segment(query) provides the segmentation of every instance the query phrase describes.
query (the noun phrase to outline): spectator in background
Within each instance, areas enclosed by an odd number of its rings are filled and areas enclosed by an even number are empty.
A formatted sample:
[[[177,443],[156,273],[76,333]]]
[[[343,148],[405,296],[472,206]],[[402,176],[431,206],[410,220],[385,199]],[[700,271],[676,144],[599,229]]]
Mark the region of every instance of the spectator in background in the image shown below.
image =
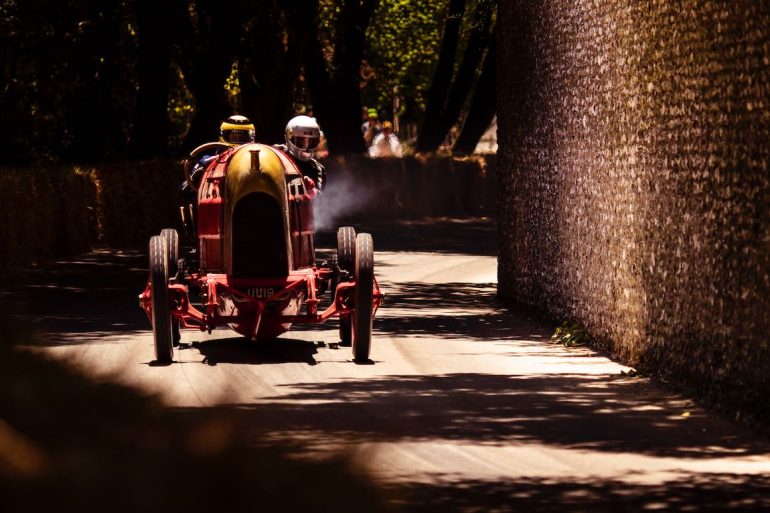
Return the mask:
[[[382,125],[382,132],[374,138],[369,150],[369,156],[373,158],[384,157],[402,157],[403,153],[401,144],[398,138],[393,131],[392,123],[386,120]]]
[[[376,109],[370,108],[367,113],[368,117],[367,121],[365,121],[361,127],[364,140],[367,147],[371,146],[375,137],[381,133],[382,129],[378,121],[378,114]]]

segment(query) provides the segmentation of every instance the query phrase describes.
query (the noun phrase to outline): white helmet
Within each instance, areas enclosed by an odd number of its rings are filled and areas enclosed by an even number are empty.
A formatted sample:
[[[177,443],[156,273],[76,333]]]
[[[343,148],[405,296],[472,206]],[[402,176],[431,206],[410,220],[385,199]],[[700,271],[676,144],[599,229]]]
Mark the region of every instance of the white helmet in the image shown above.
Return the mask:
[[[288,151],[297,158],[303,161],[309,160],[320,143],[320,129],[317,123],[314,119],[307,116],[298,116],[291,119],[288,123],[285,130],[285,137]]]

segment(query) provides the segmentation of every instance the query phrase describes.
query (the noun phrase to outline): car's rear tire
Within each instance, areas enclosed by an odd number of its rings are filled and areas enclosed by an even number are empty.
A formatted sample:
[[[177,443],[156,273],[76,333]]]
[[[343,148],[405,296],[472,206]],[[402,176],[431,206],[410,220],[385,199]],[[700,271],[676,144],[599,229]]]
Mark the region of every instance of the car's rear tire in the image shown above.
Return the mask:
[[[162,230],[159,235],[167,241],[168,255],[168,264],[169,276],[175,275],[177,271],[177,265],[180,254],[180,246],[179,233],[174,229],[168,228]]]
[[[352,343],[352,328],[350,315],[349,315],[339,317],[339,335],[340,341],[339,345],[345,347],[351,347]],[[337,286],[340,282],[338,255],[333,255],[330,261],[330,266],[332,269],[333,273],[330,284],[331,294],[331,301],[333,304],[336,300],[336,290]]]
[[[339,268],[352,274],[354,272],[355,262],[356,240],[356,234],[354,228],[349,226],[340,227],[337,232],[337,251]]]
[[[336,288],[339,283],[340,276],[339,275],[339,271],[338,258],[336,254],[332,254],[328,262],[328,266],[332,273],[328,281],[328,285],[330,298],[330,303],[333,304],[335,300],[336,294]]]
[[[354,294],[355,304],[352,316],[353,348],[354,359],[358,362],[364,362],[369,360],[371,341],[373,318],[374,255],[372,235],[365,233],[360,233],[356,238],[355,265],[355,280],[356,284]]]
[[[339,332],[340,340],[339,345],[343,347],[351,347],[353,339],[352,328],[352,318],[351,314],[346,316],[339,316]]]
[[[162,236],[152,236],[149,243],[149,257],[152,313],[153,333],[156,357],[158,363],[168,364],[172,362],[173,356],[172,322],[169,309],[168,286],[168,247],[167,240]]]

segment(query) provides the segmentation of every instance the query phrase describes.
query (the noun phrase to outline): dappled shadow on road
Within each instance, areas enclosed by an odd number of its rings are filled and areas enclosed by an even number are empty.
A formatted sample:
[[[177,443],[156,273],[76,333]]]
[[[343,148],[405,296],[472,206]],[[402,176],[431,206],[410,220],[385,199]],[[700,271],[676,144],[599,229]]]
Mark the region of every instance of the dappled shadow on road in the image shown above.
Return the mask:
[[[97,251],[72,260],[57,262],[43,268],[30,270],[21,274],[21,281],[0,290],[0,304],[5,312],[31,323],[38,329],[49,334],[39,343],[52,345],[75,344],[93,342],[117,332],[127,336],[135,332],[148,330],[150,325],[144,312],[139,308],[138,296],[145,284],[147,273],[146,255],[139,252]]]
[[[501,311],[504,304],[496,302],[496,283],[463,283],[453,282],[436,284],[419,282],[388,283],[386,300],[388,308],[413,308],[419,310],[425,308],[436,309],[467,310],[481,307],[498,306]]]
[[[551,327],[541,321],[537,321],[497,300],[495,283],[445,283],[435,284],[416,282],[400,283],[389,283],[386,288],[385,305],[381,315],[375,321],[375,327],[380,333],[405,336],[425,336],[474,340],[486,340],[541,339],[549,337],[552,332]]]
[[[337,382],[296,384],[276,402],[261,400],[259,405],[247,404],[237,405],[239,413],[248,417],[247,422],[261,431],[280,433],[290,440],[292,435],[324,445],[345,440],[351,442],[376,441],[407,441],[411,442],[450,441],[496,446],[531,443],[581,450],[692,458],[698,459],[740,454],[767,454],[770,445],[747,442],[735,436],[736,428],[697,411],[686,413],[687,404],[679,398],[656,389],[643,380],[618,376],[553,375],[517,376],[458,373],[432,376],[409,375],[360,380],[349,379]],[[265,410],[282,421],[274,426],[264,419]]]
[[[17,343],[27,343],[32,335],[26,327],[0,317],[0,512],[24,512],[204,512],[235,511],[361,513],[389,511],[382,506],[379,493],[344,461],[312,462],[288,458],[281,447],[255,447],[247,441],[247,426],[240,427],[227,411],[201,412],[194,423],[163,407],[158,400],[120,385],[88,378],[44,355],[12,347]],[[171,369],[155,369],[160,374]]]
[[[201,342],[195,341],[189,345],[189,350],[198,351],[203,358],[203,363],[213,366],[219,364],[240,364],[257,365],[287,363],[306,363],[310,365],[317,365],[314,356],[317,352],[317,343],[307,341],[291,339],[282,339],[265,342],[251,342],[242,337],[234,337],[232,338],[209,340]]]
[[[543,321],[537,321],[497,300],[495,283],[449,283],[433,284],[418,282],[387,283],[380,284],[385,294],[385,301],[375,318],[374,327],[378,334],[400,337],[420,336],[477,340],[548,339],[553,329]],[[337,320],[316,325],[296,325],[292,330],[313,331],[337,330]],[[327,304],[322,302],[322,309]]]
[[[522,478],[515,480],[477,481],[460,480],[445,482],[439,485],[417,484],[391,487],[402,511],[418,511],[427,513],[470,512],[484,511],[489,513],[514,511],[548,513],[598,513],[607,512],[615,513],[649,511],[766,511],[770,506],[770,476],[721,473],[706,474],[682,473],[676,478],[661,484],[638,484],[633,482],[605,481],[598,478],[581,480],[561,480],[550,478]]]

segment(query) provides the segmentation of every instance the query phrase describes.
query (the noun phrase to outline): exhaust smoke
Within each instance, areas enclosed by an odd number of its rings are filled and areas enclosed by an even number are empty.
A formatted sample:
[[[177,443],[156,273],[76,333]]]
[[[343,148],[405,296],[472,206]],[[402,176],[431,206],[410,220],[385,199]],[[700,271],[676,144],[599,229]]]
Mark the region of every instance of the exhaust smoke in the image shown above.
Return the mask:
[[[316,230],[334,230],[345,220],[360,213],[376,199],[376,192],[368,181],[356,180],[356,174],[345,170],[342,172],[338,172],[331,176],[328,184],[324,189],[323,193],[316,198],[314,204],[314,211]]]

